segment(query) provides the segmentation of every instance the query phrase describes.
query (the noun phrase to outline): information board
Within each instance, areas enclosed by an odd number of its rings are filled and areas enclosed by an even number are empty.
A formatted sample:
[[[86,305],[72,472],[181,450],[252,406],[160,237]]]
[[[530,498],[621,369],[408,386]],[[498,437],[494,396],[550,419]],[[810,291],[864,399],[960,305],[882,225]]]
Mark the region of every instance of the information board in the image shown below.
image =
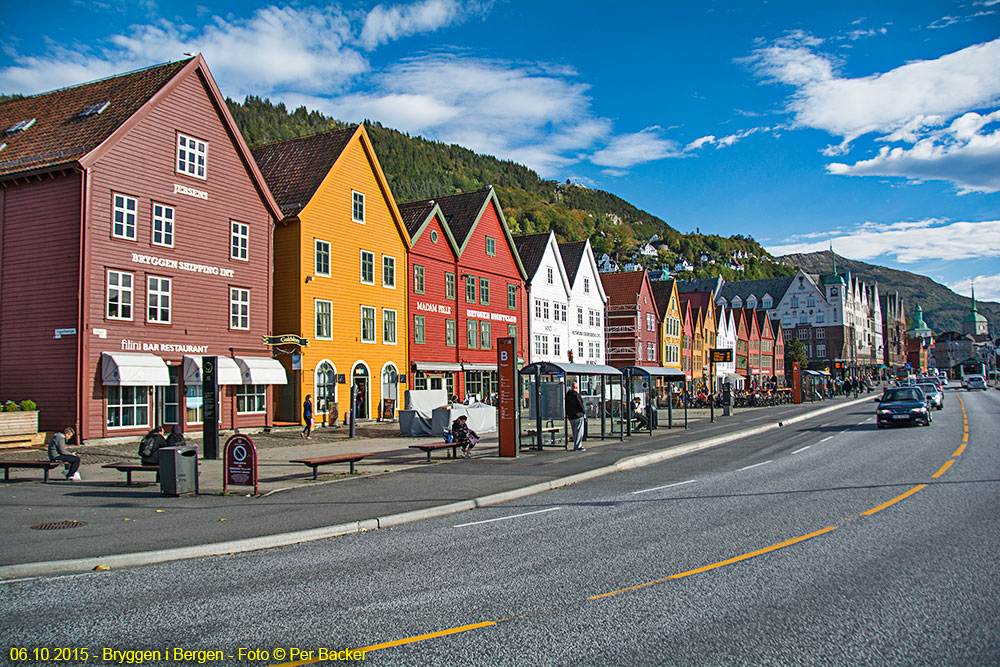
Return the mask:
[[[498,388],[498,404],[499,456],[504,457],[517,457],[517,400],[516,339],[512,337],[497,338]]]
[[[217,368],[217,356],[202,356],[202,385],[203,459],[218,459],[219,427]]]
[[[255,495],[257,494],[258,477],[257,470],[257,455],[256,448],[253,442],[248,436],[241,434],[235,434],[228,439],[224,448],[224,493],[229,485],[244,486],[253,486]]]

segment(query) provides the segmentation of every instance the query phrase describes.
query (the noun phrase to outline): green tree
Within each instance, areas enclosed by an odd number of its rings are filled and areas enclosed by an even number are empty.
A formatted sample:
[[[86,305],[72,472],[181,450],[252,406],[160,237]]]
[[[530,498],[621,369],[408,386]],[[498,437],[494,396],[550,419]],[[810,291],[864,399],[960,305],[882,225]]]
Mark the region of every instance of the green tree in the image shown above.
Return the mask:
[[[791,377],[792,370],[794,362],[799,362],[801,370],[806,367],[807,359],[806,349],[804,343],[796,337],[786,339],[784,353],[786,377]]]

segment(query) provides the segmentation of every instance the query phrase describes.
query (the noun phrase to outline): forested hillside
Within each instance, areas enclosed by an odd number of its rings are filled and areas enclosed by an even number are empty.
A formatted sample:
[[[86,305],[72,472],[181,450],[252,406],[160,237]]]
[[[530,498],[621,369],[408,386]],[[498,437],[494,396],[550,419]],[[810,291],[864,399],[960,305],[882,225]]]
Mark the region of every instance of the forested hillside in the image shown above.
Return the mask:
[[[960,296],[948,288],[925,276],[849,259],[836,255],[837,271],[849,270],[869,283],[878,283],[880,295],[897,292],[903,296],[907,318],[911,321],[917,305],[921,306],[925,323],[937,333],[961,330],[961,321],[971,310],[971,298]],[[780,258],[789,264],[799,266],[811,273],[829,273],[832,265],[830,252],[817,252],[806,254],[790,254]],[[1000,319],[1000,304],[981,301],[977,303],[978,311],[989,320],[992,329]]]
[[[729,280],[791,274],[792,268],[775,263],[761,246],[748,236],[723,237],[714,235],[681,234],[665,221],[635,207],[609,192],[539,178],[538,174],[517,162],[479,155],[466,148],[410,136],[377,123],[365,123],[398,203],[476,190],[491,184],[497,189],[507,220],[515,234],[544,232],[552,228],[561,241],[590,239],[597,255],[607,252],[623,263],[631,258],[639,246],[655,236],[658,244],[667,243],[656,257],[642,257],[641,263],[648,268],[671,267],[681,257],[695,265],[694,277],[720,275]],[[241,131],[251,146],[342,128],[347,125],[301,107],[293,111],[258,97],[248,97],[242,103],[226,100]],[[741,273],[724,266],[736,250],[748,254]],[[699,257],[705,251],[717,262],[701,264]]]

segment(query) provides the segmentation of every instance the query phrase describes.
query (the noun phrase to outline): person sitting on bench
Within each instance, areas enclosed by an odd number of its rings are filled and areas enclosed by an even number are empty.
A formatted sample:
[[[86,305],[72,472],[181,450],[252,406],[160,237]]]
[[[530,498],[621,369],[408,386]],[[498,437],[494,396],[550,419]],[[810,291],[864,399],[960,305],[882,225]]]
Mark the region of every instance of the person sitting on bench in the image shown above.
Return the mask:
[[[162,434],[163,430],[162,426],[157,425],[141,440],[138,452],[141,460],[144,465],[158,465],[158,450],[163,447],[167,446],[167,440]]]
[[[636,421],[641,429],[649,429],[649,419],[640,411],[641,401],[638,397],[632,399],[632,405],[633,407],[631,415],[631,419]]]
[[[51,461],[59,461],[67,463],[68,467],[64,473],[65,478],[70,481],[77,482],[82,481],[78,471],[81,461],[80,457],[68,451],[66,447],[66,441],[74,435],[75,431],[73,427],[67,427],[61,432],[55,434],[50,441],[48,445],[48,456]]]

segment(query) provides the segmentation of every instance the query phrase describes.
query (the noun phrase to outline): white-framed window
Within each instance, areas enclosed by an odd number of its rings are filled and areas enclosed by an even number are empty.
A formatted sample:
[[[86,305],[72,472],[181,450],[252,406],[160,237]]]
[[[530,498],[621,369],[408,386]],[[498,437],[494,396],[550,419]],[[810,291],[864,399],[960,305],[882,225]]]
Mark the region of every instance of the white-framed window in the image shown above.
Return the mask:
[[[457,343],[457,322],[453,319],[445,319],[446,328],[446,346],[451,347],[455,347]]]
[[[395,289],[395,265],[396,261],[394,256],[382,255],[382,263],[382,283],[383,287],[391,288]]]
[[[319,299],[314,299],[315,325],[315,338],[321,340],[332,340],[332,301]]]
[[[817,328],[815,331],[815,338],[820,339],[825,339],[825,329],[823,328]]]
[[[765,309],[771,309],[773,304],[771,298],[769,297],[765,297],[762,302],[762,307]]]
[[[583,359],[584,355],[584,341],[579,339],[578,344],[578,357]]]
[[[330,404],[336,402],[337,377],[336,368],[327,360],[323,360],[317,365],[314,376],[315,406],[315,412],[329,412],[330,408]]]
[[[649,331],[655,331],[655,321],[654,317],[652,313],[646,313],[646,329]]]
[[[267,385],[259,384],[261,385],[237,385],[236,390],[236,405],[238,414],[261,414],[266,413],[266,391]]]
[[[825,344],[818,344],[815,346],[816,352],[816,357],[825,357],[826,353]]]
[[[825,322],[825,312],[823,311],[818,311],[816,314],[816,319],[817,323],[820,323]]]
[[[800,313],[800,323],[808,323],[808,314],[804,311]]]
[[[540,319],[542,315],[542,300],[537,298],[535,300],[535,317]]]
[[[589,317],[588,322],[591,327],[597,326],[597,322],[595,320],[595,315],[596,311],[592,309],[588,309],[588,315]]]
[[[231,258],[246,261],[248,257],[249,225],[231,220]]]
[[[134,277],[131,273],[108,270],[107,275],[107,292],[106,296],[107,306],[106,313],[108,319],[131,320],[132,315],[134,284]]]
[[[149,426],[149,404],[150,386],[106,386],[107,401],[106,416],[106,424],[108,428],[120,428],[142,426]]]
[[[188,384],[185,389],[186,393],[185,400],[185,419],[186,423],[191,424],[201,423],[203,419],[203,393],[201,384]]]
[[[330,277],[331,273],[331,244],[325,240],[314,239],[314,273],[318,276]]]
[[[798,308],[798,297],[796,296],[792,296],[790,300],[790,307],[794,308]]]
[[[815,305],[815,299],[814,295],[811,294],[807,296],[807,307],[814,307]]]
[[[550,302],[546,300],[542,300],[542,319],[546,320],[550,320]]]
[[[757,304],[757,300],[754,296],[750,296],[747,301],[747,308],[752,309],[756,309]]]
[[[112,237],[132,240],[136,240],[137,199],[129,196],[115,193],[113,197],[112,222]]]
[[[250,290],[241,288],[230,287],[230,329],[249,330]]]
[[[553,354],[557,357],[561,355],[561,338],[558,336],[553,336]]]
[[[365,223],[365,195],[356,191],[352,191],[352,220],[361,223]]]
[[[647,360],[651,361],[655,359],[655,346],[653,342],[647,342]]]
[[[173,247],[174,243],[174,229],[175,209],[170,206],[154,203],[152,209],[152,233],[151,240],[153,245],[169,247]]]
[[[370,251],[362,250],[360,252],[360,282],[363,284],[374,284],[374,252]]]
[[[397,310],[391,309],[383,308],[383,343],[394,345],[397,343]]]
[[[547,269],[547,283],[551,285],[554,281],[554,272],[553,268],[549,267]]]
[[[535,351],[537,355],[548,355],[549,345],[548,335],[535,334]]]
[[[584,309],[581,307],[577,307],[577,321],[578,325],[583,325],[584,321]],[[593,324],[592,320],[590,324]]]
[[[154,323],[169,324],[171,320],[170,312],[171,300],[171,279],[153,276],[148,276],[147,281],[147,322]]]
[[[367,306],[361,306],[361,342],[366,343],[376,343],[376,311],[375,307]]]
[[[470,349],[478,349],[479,329],[479,320],[467,319],[467,347]]]
[[[584,289],[584,293],[589,293],[590,291],[590,287],[589,278],[585,277],[583,283]]]
[[[177,137],[177,171],[200,179],[206,179],[208,143],[179,133]]]
[[[485,248],[487,256],[495,256],[496,252],[496,243],[495,238],[488,236],[485,239]]]
[[[491,349],[491,322],[487,321],[480,321],[480,349]]]
[[[556,319],[563,322],[567,322],[567,305],[558,303],[555,305],[556,315]]]

